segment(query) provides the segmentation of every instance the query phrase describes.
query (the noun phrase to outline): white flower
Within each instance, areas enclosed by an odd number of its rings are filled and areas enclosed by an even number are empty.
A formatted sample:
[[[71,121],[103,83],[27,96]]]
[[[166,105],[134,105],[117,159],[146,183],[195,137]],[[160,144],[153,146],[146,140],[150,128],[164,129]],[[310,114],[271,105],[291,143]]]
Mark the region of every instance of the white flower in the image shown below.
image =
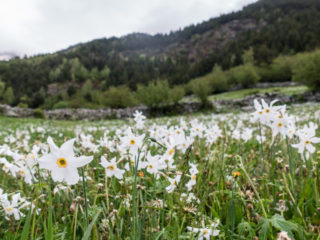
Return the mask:
[[[38,160],[40,168],[43,168],[51,171],[51,176],[54,181],[59,182],[65,181],[69,185],[77,184],[79,180],[79,176],[77,168],[81,167],[89,163],[93,160],[93,156],[87,156],[75,157],[73,147],[75,139],[72,139],[66,142],[59,148],[56,146],[51,137],[48,137],[47,141],[49,145],[50,149],[50,153],[43,156]]]
[[[307,151],[306,157],[308,158],[309,157],[309,153],[311,153],[311,154],[315,152],[315,147],[311,144],[313,143],[315,144],[320,142],[320,138],[316,137],[315,136],[315,131],[317,127],[317,126],[312,123],[309,123],[309,126],[304,126],[304,128],[303,129],[298,131],[297,134],[299,136],[300,142],[297,144],[293,144],[292,147],[297,148],[299,153],[303,155],[305,148]]]
[[[291,240],[291,238],[289,237],[287,232],[283,231],[282,230],[279,234],[278,232],[277,240]]]
[[[179,175],[178,175],[174,178],[169,178],[168,176],[168,179],[170,183],[171,184],[167,187],[166,188],[166,189],[168,193],[172,193],[180,181],[181,176]]]
[[[114,176],[119,179],[122,179],[125,172],[125,171],[118,168],[116,164],[116,158],[111,159],[110,162],[106,160],[104,156],[101,156],[101,160],[100,164],[106,169],[107,176],[110,177]]]

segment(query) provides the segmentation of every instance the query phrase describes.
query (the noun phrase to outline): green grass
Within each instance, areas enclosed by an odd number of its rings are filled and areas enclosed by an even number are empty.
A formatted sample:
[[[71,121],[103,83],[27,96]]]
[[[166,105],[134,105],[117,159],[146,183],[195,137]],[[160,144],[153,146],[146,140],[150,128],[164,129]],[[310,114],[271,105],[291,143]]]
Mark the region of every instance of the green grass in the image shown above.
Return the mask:
[[[262,133],[267,139],[262,145],[255,140],[260,134],[259,124],[249,122],[249,113],[203,114],[198,113],[179,117],[165,117],[148,120],[144,129],[133,129],[136,135],[147,134],[144,142],[145,150],[154,155],[164,156],[170,146],[164,140],[150,141],[148,132],[154,124],[167,141],[171,141],[166,131],[172,126],[171,136],[179,130],[172,127],[180,126],[180,117],[188,123],[184,131],[187,136],[203,126],[204,133],[210,133],[212,125],[217,125],[222,132],[220,137],[209,144],[206,137],[192,137],[192,144],[185,152],[176,147],[174,154],[174,163],[177,168],[163,168],[161,176],[157,178],[143,169],[132,168],[126,171],[122,180],[113,177],[106,178],[104,169],[100,164],[101,155],[109,160],[115,156],[119,169],[125,169],[126,163],[130,163],[129,157],[122,152],[112,151],[104,146],[99,147],[96,153],[92,149],[81,146],[77,140],[77,155],[94,155],[93,162],[78,170],[81,177],[82,168],[90,179],[86,179],[86,193],[80,180],[78,184],[69,187],[65,184],[53,181],[49,172],[35,165],[35,176],[37,180],[28,185],[18,171],[16,177],[2,167],[4,163],[0,163],[0,188],[11,197],[14,193],[20,193],[22,197],[31,202],[40,210],[38,214],[25,208],[20,209],[26,215],[17,220],[6,214],[0,203],[0,239],[170,239],[198,239],[197,235],[190,232],[187,227],[199,228],[210,227],[214,220],[220,219],[219,236],[210,239],[232,239],[236,240],[253,239],[276,239],[279,231],[287,231],[292,239],[301,240],[308,239],[317,240],[320,233],[320,161],[319,144],[313,144],[317,149],[308,162],[304,162],[300,154],[290,145],[298,141],[297,137],[290,139],[282,138],[278,135],[272,142],[271,128],[262,125]],[[0,117],[0,149],[5,143],[14,152],[21,155],[22,159],[31,152],[33,145],[40,146],[43,150],[39,157],[45,154],[46,137],[51,136],[58,146],[81,133],[92,137],[91,142],[96,145],[106,131],[108,138],[116,147],[123,143],[121,137],[129,126],[134,127],[133,122],[116,120],[91,122],[81,121],[56,121],[37,119],[19,119]],[[300,129],[304,124],[312,121],[319,125],[320,108],[319,104],[309,104],[290,105],[287,110],[297,118],[296,128]],[[247,141],[233,138],[231,133],[235,130],[253,129],[253,137]],[[190,163],[197,164],[196,184],[189,191],[186,186],[190,179]],[[172,193],[165,190],[169,185],[169,179],[179,175],[181,179]],[[2,152],[0,156],[15,165],[20,158],[12,157]],[[54,189],[61,184],[69,189],[54,194]],[[88,199],[88,223],[86,217],[84,198],[85,192]],[[189,125],[196,119],[203,125]],[[146,161],[143,151],[138,161]],[[184,195],[191,198],[191,192],[195,199],[188,202]],[[278,210],[282,203],[284,210]],[[40,174],[49,173],[49,177]]]
[[[307,91],[308,91],[308,87],[304,86],[295,86],[291,87],[272,87],[263,89],[255,88],[249,89],[245,89],[227,92],[211,95],[207,98],[211,101],[220,100],[226,100],[241,99],[247,96],[256,94],[275,93],[280,93],[286,95],[302,94],[303,93]],[[181,101],[184,102],[199,102],[197,101],[199,100],[194,97],[186,97]]]

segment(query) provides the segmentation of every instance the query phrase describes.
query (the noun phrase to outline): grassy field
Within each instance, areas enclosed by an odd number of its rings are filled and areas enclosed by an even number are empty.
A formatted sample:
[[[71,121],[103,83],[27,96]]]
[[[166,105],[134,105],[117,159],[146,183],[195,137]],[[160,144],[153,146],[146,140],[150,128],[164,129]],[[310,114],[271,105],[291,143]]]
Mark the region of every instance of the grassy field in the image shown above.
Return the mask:
[[[0,216],[0,239],[263,239],[320,239],[320,152],[317,126],[320,118],[320,105],[311,103],[291,106],[287,108],[276,103],[272,106],[257,101],[255,113],[199,114],[169,118],[146,119],[140,114],[127,121],[107,121],[87,122],[55,121],[32,119],[16,119],[0,117]]]
[[[271,87],[263,89],[261,88],[257,88],[245,89],[227,92],[212,95],[207,98],[211,101],[218,100],[225,100],[240,99],[250,95],[258,94],[273,93],[278,93],[282,94],[287,95],[301,94],[307,91],[308,91],[308,87],[304,86],[294,86],[290,87]],[[181,101],[184,102],[195,102],[200,101],[194,97],[186,97]]]

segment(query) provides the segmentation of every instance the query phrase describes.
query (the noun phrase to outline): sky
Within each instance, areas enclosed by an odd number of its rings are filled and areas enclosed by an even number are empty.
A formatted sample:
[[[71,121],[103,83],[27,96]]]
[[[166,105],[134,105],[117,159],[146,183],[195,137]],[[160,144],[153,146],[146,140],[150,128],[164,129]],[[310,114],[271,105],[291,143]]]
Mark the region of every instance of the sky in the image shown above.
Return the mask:
[[[198,23],[220,15],[234,11],[240,10],[245,6],[257,0],[112,0],[4,0],[0,0],[0,52],[13,52],[23,55],[33,55],[43,53],[51,53],[63,49],[81,42],[86,42],[94,39],[114,36],[118,37],[135,32],[140,32],[152,34],[161,33],[167,33],[189,25]]]

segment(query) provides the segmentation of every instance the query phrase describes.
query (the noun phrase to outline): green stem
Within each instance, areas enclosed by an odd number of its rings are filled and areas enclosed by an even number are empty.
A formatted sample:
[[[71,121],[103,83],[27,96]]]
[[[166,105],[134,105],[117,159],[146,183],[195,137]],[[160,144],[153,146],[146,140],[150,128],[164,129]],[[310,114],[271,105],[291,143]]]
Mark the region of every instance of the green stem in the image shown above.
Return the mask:
[[[264,218],[267,218],[267,214],[261,199],[259,194],[256,189],[250,177],[245,169],[243,164],[242,159],[240,156],[236,156],[239,158],[240,162],[240,166],[242,170],[243,170],[251,185],[251,186],[253,189],[257,197],[263,212]]]
[[[138,214],[137,209],[137,170],[139,162],[140,155],[140,151],[138,149],[138,155],[136,159],[135,157],[135,162],[133,172],[134,176],[133,197],[133,232],[133,239],[137,239],[137,217]]]
[[[82,172],[83,180],[82,178],[83,182],[83,187],[85,202],[85,206],[86,222],[87,226],[89,225],[88,210],[87,199],[86,188],[86,184],[84,170],[85,169],[81,168]]]

